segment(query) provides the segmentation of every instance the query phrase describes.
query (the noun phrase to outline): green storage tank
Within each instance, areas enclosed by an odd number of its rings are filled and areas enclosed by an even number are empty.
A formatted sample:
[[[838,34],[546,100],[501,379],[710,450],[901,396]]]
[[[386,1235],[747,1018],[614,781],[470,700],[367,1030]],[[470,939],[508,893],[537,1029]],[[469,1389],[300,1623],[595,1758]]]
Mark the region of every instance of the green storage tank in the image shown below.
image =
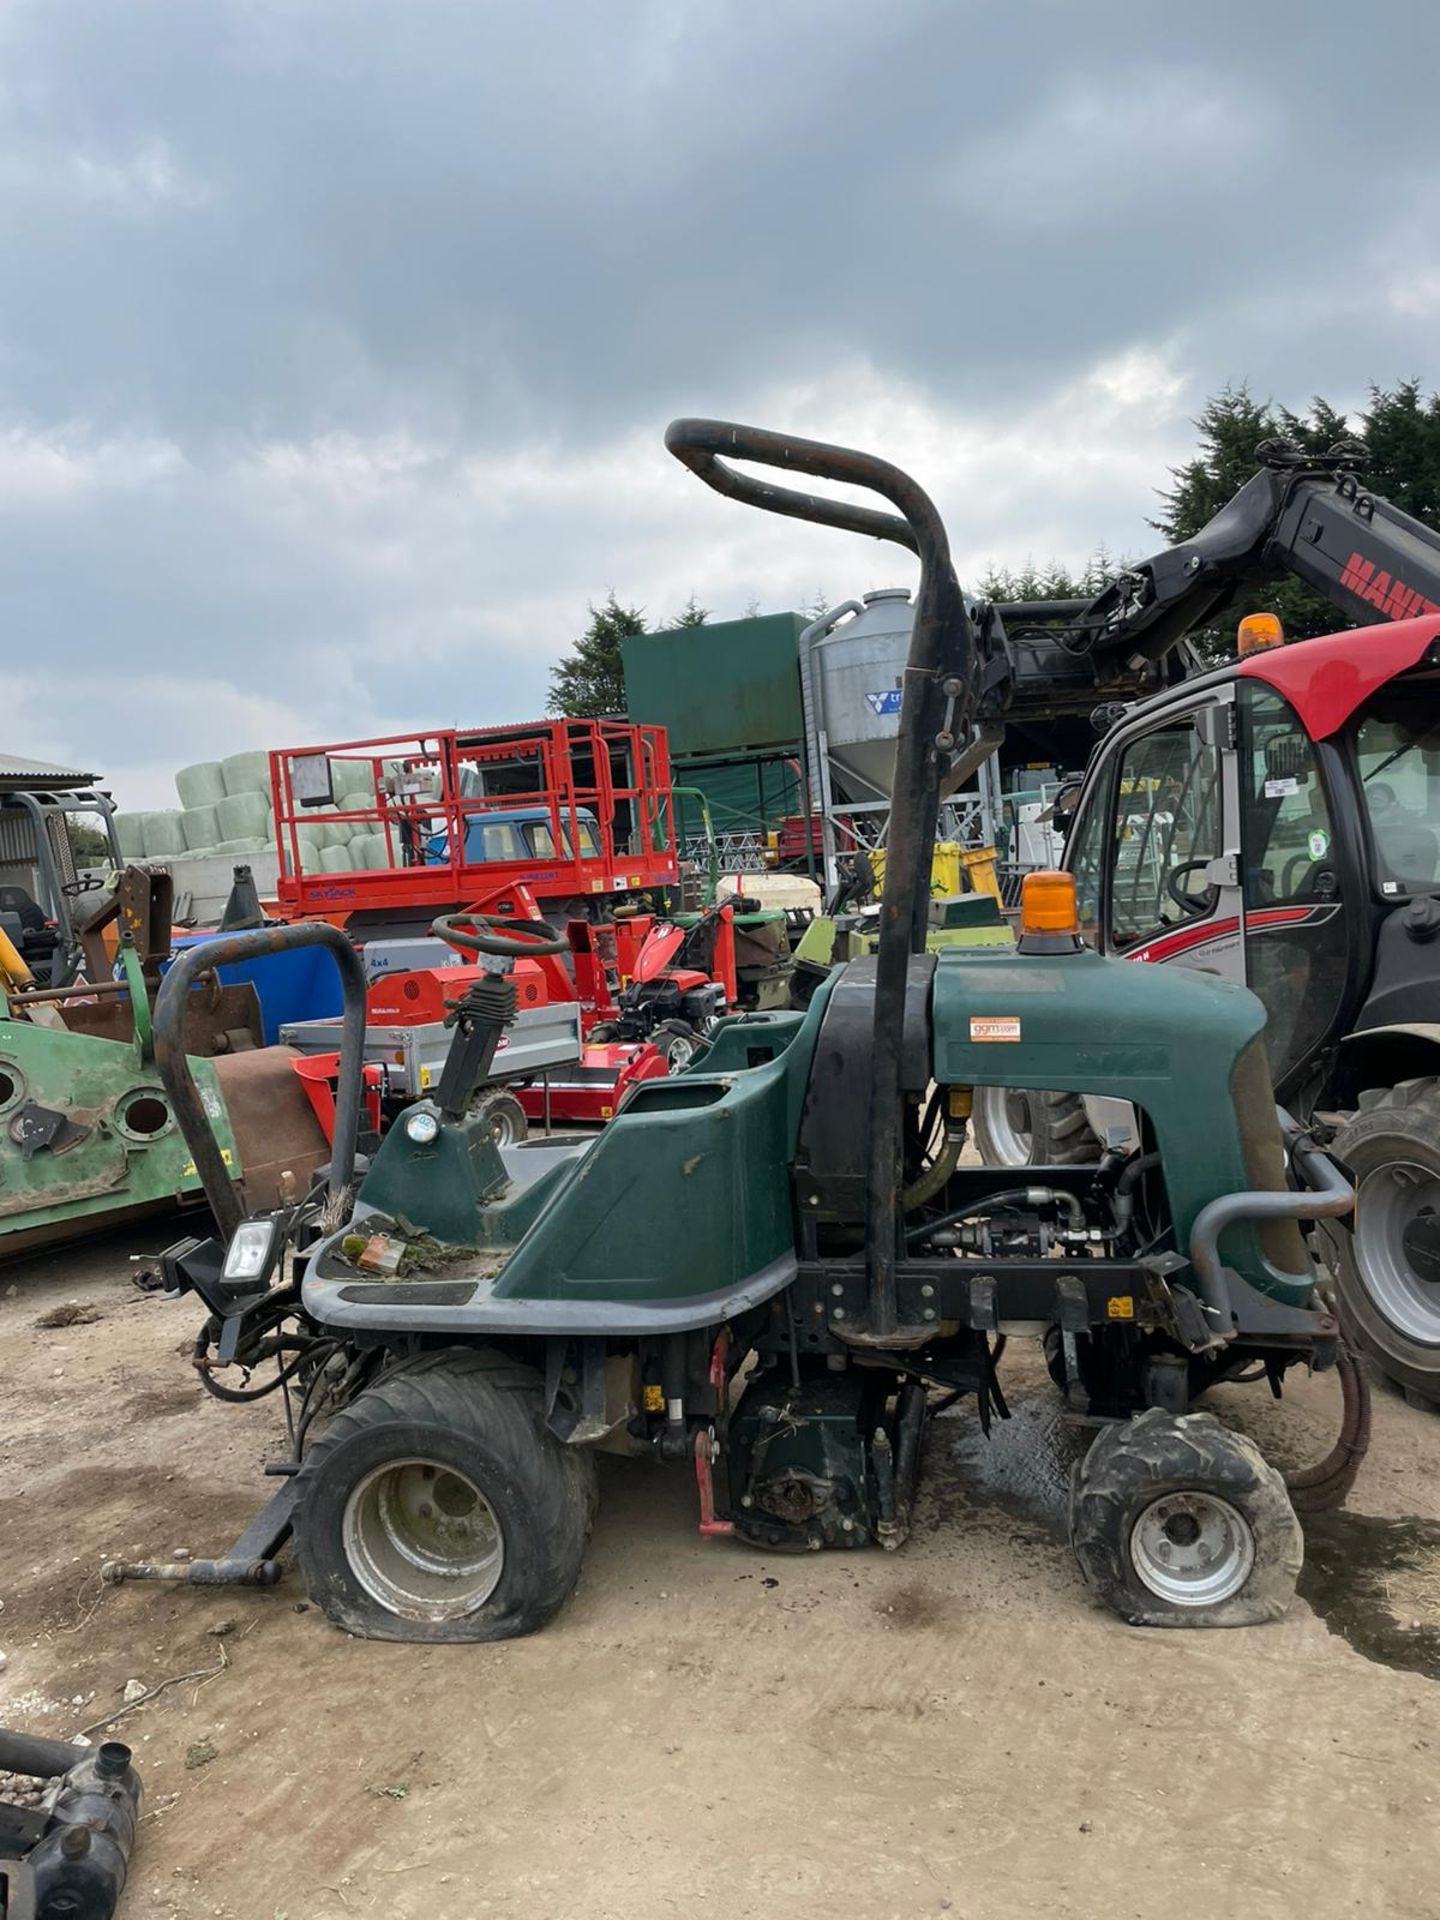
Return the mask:
[[[728,760],[672,758],[672,776],[676,787],[700,790],[706,795],[714,831],[719,838],[763,834],[802,810],[802,791],[799,773],[798,744],[792,743],[792,752],[780,758],[758,754]],[[684,792],[678,799],[682,841],[700,837],[704,830],[703,816],[697,804]]]
[[[796,642],[807,623],[801,614],[783,613],[628,637],[622,642],[628,716],[632,722],[663,724],[668,729],[671,759],[734,754],[798,742],[803,729]]]

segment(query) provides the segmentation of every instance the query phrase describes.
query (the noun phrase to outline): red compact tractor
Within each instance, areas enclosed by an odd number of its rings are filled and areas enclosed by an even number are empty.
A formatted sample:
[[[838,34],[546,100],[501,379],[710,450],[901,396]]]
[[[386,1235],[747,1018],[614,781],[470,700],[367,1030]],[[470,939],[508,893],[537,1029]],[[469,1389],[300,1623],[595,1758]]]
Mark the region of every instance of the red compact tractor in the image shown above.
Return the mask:
[[[567,952],[521,958],[512,970],[518,1008],[477,1098],[501,1145],[524,1139],[531,1122],[600,1123],[610,1119],[630,1085],[681,1068],[705,1043],[714,1021],[737,1008],[781,1004],[788,990],[789,956],[783,916],[741,900],[730,900],[672,921],[644,912],[617,911],[611,920],[573,919],[566,924]],[[372,978],[366,996],[366,1082],[369,1119],[377,1133],[398,1110],[432,1090],[450,1046],[453,1028],[487,973],[464,944],[464,928],[472,918],[534,920],[537,905],[526,886],[512,886],[489,894],[468,913],[450,917],[443,935],[455,958],[434,943],[434,964],[397,972],[373,972],[386,956],[383,941],[364,950]],[[333,1125],[333,1084],[338,1068],[339,1022],[328,1018],[284,1026],[280,1038],[301,1051],[294,1065],[325,1128]]]

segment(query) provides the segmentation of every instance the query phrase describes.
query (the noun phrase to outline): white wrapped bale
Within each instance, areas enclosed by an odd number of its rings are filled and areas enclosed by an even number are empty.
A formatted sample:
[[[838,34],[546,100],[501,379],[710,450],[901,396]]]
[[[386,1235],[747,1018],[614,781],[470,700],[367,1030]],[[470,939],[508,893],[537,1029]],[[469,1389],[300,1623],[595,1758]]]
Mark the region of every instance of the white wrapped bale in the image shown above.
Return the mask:
[[[263,840],[269,831],[269,812],[266,798],[262,793],[227,794],[217,805],[217,813],[221,840],[230,840],[239,838]]]
[[[217,807],[213,804],[186,805],[180,816],[181,826],[187,852],[197,852],[214,847],[221,836],[217,815]]]
[[[214,853],[227,855],[253,853],[265,850],[267,844],[257,837],[241,837],[220,841],[213,849]]]
[[[145,857],[145,831],[148,815],[143,812],[117,812],[114,816],[114,824],[121,855],[127,860],[139,860]]]
[[[145,816],[145,840],[146,858],[167,859],[185,854],[186,845],[181,823],[181,814],[176,809],[150,813]]]
[[[360,833],[350,841],[348,849],[353,867],[357,870],[379,870],[387,868],[390,864],[386,835],[380,833]]]
[[[225,795],[231,797],[250,794],[268,794],[270,789],[269,754],[263,751],[250,751],[229,756],[220,763]]]
[[[322,870],[328,873],[352,871],[353,865],[348,844],[327,845],[320,853],[320,865]]]
[[[299,870],[303,873],[311,873],[322,870],[321,855],[327,842],[323,830],[309,826],[298,828],[299,858]],[[288,864],[294,859],[290,840],[287,834],[284,850]]]
[[[368,805],[373,803],[375,793],[374,770],[371,761],[332,759],[331,764],[333,790],[344,811],[346,801],[351,800],[351,805]]]
[[[176,789],[183,807],[188,810],[217,804],[226,791],[220,762],[202,762],[180,769],[175,776]]]

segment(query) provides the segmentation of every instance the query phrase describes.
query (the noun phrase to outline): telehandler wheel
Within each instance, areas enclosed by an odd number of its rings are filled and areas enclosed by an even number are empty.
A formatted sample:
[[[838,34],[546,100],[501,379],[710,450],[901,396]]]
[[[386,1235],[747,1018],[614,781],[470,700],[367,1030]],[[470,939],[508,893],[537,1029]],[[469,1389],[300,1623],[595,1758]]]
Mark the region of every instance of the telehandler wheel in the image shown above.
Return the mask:
[[[1100,1159],[1101,1145],[1089,1122],[1081,1096],[1070,1093],[990,1086],[974,1088],[973,1121],[977,1147],[985,1164],[994,1167],[1087,1164]]]
[[[498,1087],[481,1091],[474,1100],[472,1110],[488,1122],[491,1134],[497,1146],[503,1148],[520,1144],[528,1138],[528,1121],[520,1101],[508,1088]]]
[[[383,1378],[336,1416],[308,1454],[301,1472],[295,1528],[296,1551],[310,1597],[333,1623],[357,1637],[416,1642],[492,1641],[527,1634],[546,1624],[576,1586],[594,1507],[594,1466],[589,1453],[564,1447],[543,1426],[540,1379],[531,1371],[494,1352],[457,1349],[440,1353]]]
[[[1337,1234],[1336,1276],[1342,1301],[1359,1345],[1409,1398],[1440,1405],[1440,1078],[1406,1080],[1391,1088],[1361,1093],[1358,1112],[1336,1133],[1334,1151],[1352,1173],[1357,1193],[1354,1235]]]
[[[1246,1626],[1279,1618],[1292,1600],[1303,1557],[1303,1535],[1282,1478],[1252,1443],[1204,1413],[1176,1416],[1152,1408],[1101,1433],[1073,1473],[1070,1509],[1070,1541],[1088,1585],[1124,1620],[1142,1626]]]

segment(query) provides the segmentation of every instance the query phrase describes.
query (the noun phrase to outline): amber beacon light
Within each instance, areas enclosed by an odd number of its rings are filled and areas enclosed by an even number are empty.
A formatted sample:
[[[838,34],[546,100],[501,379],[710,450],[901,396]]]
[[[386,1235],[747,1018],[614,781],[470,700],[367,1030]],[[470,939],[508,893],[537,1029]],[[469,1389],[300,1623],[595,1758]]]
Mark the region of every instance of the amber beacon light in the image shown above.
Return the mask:
[[[1018,931],[1020,935],[1049,937],[1066,936],[1079,937],[1075,879],[1072,873],[1055,870],[1038,870],[1028,874],[1023,878]]]
[[[1284,628],[1279,616],[1268,612],[1247,614],[1239,623],[1237,633],[1238,651],[1241,656],[1283,645],[1285,640]]]

